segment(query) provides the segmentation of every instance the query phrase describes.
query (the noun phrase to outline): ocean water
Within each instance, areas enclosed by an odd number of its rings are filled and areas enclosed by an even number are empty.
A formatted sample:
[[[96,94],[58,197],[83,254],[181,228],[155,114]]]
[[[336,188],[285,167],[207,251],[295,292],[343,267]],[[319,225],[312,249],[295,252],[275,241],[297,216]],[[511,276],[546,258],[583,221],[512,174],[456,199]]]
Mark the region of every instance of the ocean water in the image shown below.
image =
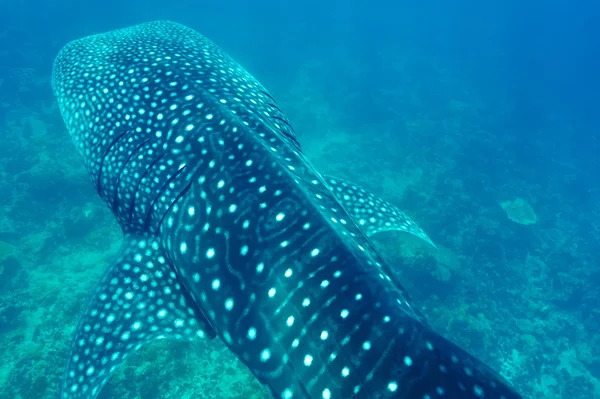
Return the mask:
[[[397,2],[337,1],[156,1],[1,0],[0,9],[0,399],[56,399],[71,337],[89,294],[120,245],[120,232],[113,217],[97,196],[63,123],[49,85],[52,62],[59,49],[70,40],[155,19],[171,19],[196,29],[218,44],[268,88],[292,121],[305,154],[321,172],[350,179],[402,208],[426,230],[439,247],[434,249],[403,233],[380,233],[374,241],[435,328],[500,372],[527,398],[600,399],[600,162],[600,26],[600,7],[592,2],[544,1],[462,1],[457,4],[423,1],[410,5]],[[222,344],[215,342],[156,342],[143,347],[121,367],[100,394],[100,399],[219,398],[266,398],[266,392]]]

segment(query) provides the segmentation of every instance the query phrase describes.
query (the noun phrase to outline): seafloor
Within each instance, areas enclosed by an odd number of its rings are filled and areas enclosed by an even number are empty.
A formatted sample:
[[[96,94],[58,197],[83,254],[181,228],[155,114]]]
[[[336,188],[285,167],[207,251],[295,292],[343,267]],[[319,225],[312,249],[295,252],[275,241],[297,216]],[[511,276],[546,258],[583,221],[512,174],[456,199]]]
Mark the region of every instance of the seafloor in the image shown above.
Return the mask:
[[[530,131],[535,128],[521,123],[509,101],[487,97],[428,60],[385,59],[385,75],[395,77],[388,90],[367,93],[361,85],[324,85],[339,76],[362,78],[360,64],[340,63],[342,48],[328,60],[306,62],[289,83],[271,89],[293,121],[307,156],[325,173],[351,179],[400,206],[426,230],[439,247],[437,251],[407,235],[383,232],[375,241],[436,328],[500,371],[528,398],[600,399],[600,321],[597,252],[600,235],[600,192],[590,189],[588,172],[580,161],[575,163],[555,137],[557,132],[587,129],[559,116],[545,127],[556,131]],[[120,232],[112,216],[95,195],[81,161],[69,139],[49,90],[48,76],[38,76],[35,70],[16,68],[0,86],[0,376],[0,399],[56,399],[67,349],[74,327],[92,288],[119,246]],[[156,342],[145,347],[123,365],[101,393],[100,398],[139,399],[178,398],[265,398],[265,392],[217,340],[210,342]]]

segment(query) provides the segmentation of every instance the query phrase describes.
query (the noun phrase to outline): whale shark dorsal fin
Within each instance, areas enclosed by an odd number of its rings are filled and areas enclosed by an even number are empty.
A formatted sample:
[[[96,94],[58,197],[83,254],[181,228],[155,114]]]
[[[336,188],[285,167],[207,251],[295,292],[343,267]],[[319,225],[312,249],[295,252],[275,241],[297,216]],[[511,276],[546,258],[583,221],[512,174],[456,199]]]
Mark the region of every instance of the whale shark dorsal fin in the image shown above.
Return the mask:
[[[62,398],[88,398],[96,395],[109,378],[111,373],[125,358],[143,345],[153,340],[165,338],[182,339],[192,339],[196,337],[214,338],[216,335],[185,289],[179,282],[176,274],[163,252],[159,243],[152,237],[125,237],[124,243],[117,258],[103,276],[97,286],[79,322],[72,345],[70,349]]]
[[[425,232],[407,215],[395,206],[361,187],[351,182],[336,177],[328,176],[322,176],[336,198],[348,213],[367,236],[371,236],[379,232],[386,231],[400,231],[409,233],[423,240],[437,249],[437,247]]]

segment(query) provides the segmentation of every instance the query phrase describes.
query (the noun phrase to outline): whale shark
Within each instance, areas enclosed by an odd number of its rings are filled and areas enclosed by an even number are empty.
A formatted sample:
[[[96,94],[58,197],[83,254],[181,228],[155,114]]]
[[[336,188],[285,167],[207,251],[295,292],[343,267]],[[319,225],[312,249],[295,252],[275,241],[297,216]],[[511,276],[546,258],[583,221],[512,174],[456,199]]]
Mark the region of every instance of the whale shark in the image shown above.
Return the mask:
[[[321,399],[350,398],[464,399],[477,398],[508,399],[521,398],[495,371],[433,330],[422,313],[414,304],[391,268],[368,238],[383,229],[405,231],[434,244],[408,216],[389,203],[345,180],[321,175],[305,157],[290,122],[267,90],[222,50],[195,30],[173,22],[156,21],[86,37],[68,43],[55,58],[51,84],[67,129],[88,170],[98,194],[116,217],[124,235],[121,249],[96,286],[76,328],[68,356],[61,392],[62,399],[95,399],[115,369],[141,346],[157,339],[221,339],[274,398]]]

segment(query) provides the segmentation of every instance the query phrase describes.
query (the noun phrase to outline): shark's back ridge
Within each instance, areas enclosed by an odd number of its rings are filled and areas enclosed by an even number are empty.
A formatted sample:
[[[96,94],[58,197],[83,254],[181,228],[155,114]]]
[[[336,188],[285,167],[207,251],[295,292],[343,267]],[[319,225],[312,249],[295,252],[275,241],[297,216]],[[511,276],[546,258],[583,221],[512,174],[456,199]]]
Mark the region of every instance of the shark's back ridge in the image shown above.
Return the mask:
[[[98,193],[117,218],[124,233],[123,247],[97,286],[80,321],[71,345],[61,399],[94,399],[117,366],[144,343],[163,338],[188,339],[219,337],[275,398],[290,399],[392,398],[397,399],[520,399],[505,381],[474,357],[433,331],[368,236],[383,230],[407,231],[435,247],[432,240],[403,212],[363,188],[339,178],[322,176],[304,156],[288,119],[264,87],[221,49],[196,31],[173,22],[157,21],[80,39],[67,44],[55,60],[52,83],[65,124],[90,173]]]
[[[128,94],[129,90],[139,90],[140,105],[150,105],[144,99],[152,98],[164,101],[182,90],[180,82],[189,80],[188,85],[195,83],[195,90],[200,87],[208,93],[218,95],[220,101],[231,112],[243,110],[241,117],[251,114],[255,117],[262,116],[265,123],[271,120],[270,125],[283,131],[297,145],[296,137],[287,118],[276,105],[274,100],[262,85],[211,41],[197,32],[183,25],[168,21],[156,21],[86,37],[70,42],[61,50],[54,62],[52,85],[58,97],[62,112],[72,116],[65,123],[79,124],[81,131],[74,139],[79,150],[86,144],[85,139],[93,140],[93,132],[86,130],[103,118],[99,115],[92,121],[85,119],[91,114],[86,108],[87,100],[100,101],[96,106],[104,108],[118,120],[117,112],[137,111],[139,119],[148,119],[153,107],[134,109],[135,103]],[[168,81],[171,92],[156,93],[150,90],[161,81]],[[90,75],[97,84],[96,88],[88,86]],[[139,73],[144,71],[146,76],[138,79]],[[142,64],[143,71],[135,68]],[[120,99],[129,99],[121,104]]]
[[[52,85],[67,127],[78,150],[83,156],[100,196],[107,202],[125,229],[129,227],[144,229],[147,225],[143,219],[146,209],[131,198],[136,195],[124,188],[136,171],[132,168],[115,169],[148,151],[170,152],[174,133],[182,126],[189,130],[214,129],[213,122],[234,119],[243,125],[264,131],[276,131],[281,138],[295,148],[300,149],[294,132],[287,118],[264,87],[244,69],[204,36],[185,26],[169,21],[156,21],[86,37],[68,43],[56,57],[53,70]],[[117,215],[130,212],[136,214],[125,221]],[[138,189],[158,190],[143,182]],[[202,95],[216,101],[197,101]],[[117,174],[121,175],[119,179],[112,178]]]

